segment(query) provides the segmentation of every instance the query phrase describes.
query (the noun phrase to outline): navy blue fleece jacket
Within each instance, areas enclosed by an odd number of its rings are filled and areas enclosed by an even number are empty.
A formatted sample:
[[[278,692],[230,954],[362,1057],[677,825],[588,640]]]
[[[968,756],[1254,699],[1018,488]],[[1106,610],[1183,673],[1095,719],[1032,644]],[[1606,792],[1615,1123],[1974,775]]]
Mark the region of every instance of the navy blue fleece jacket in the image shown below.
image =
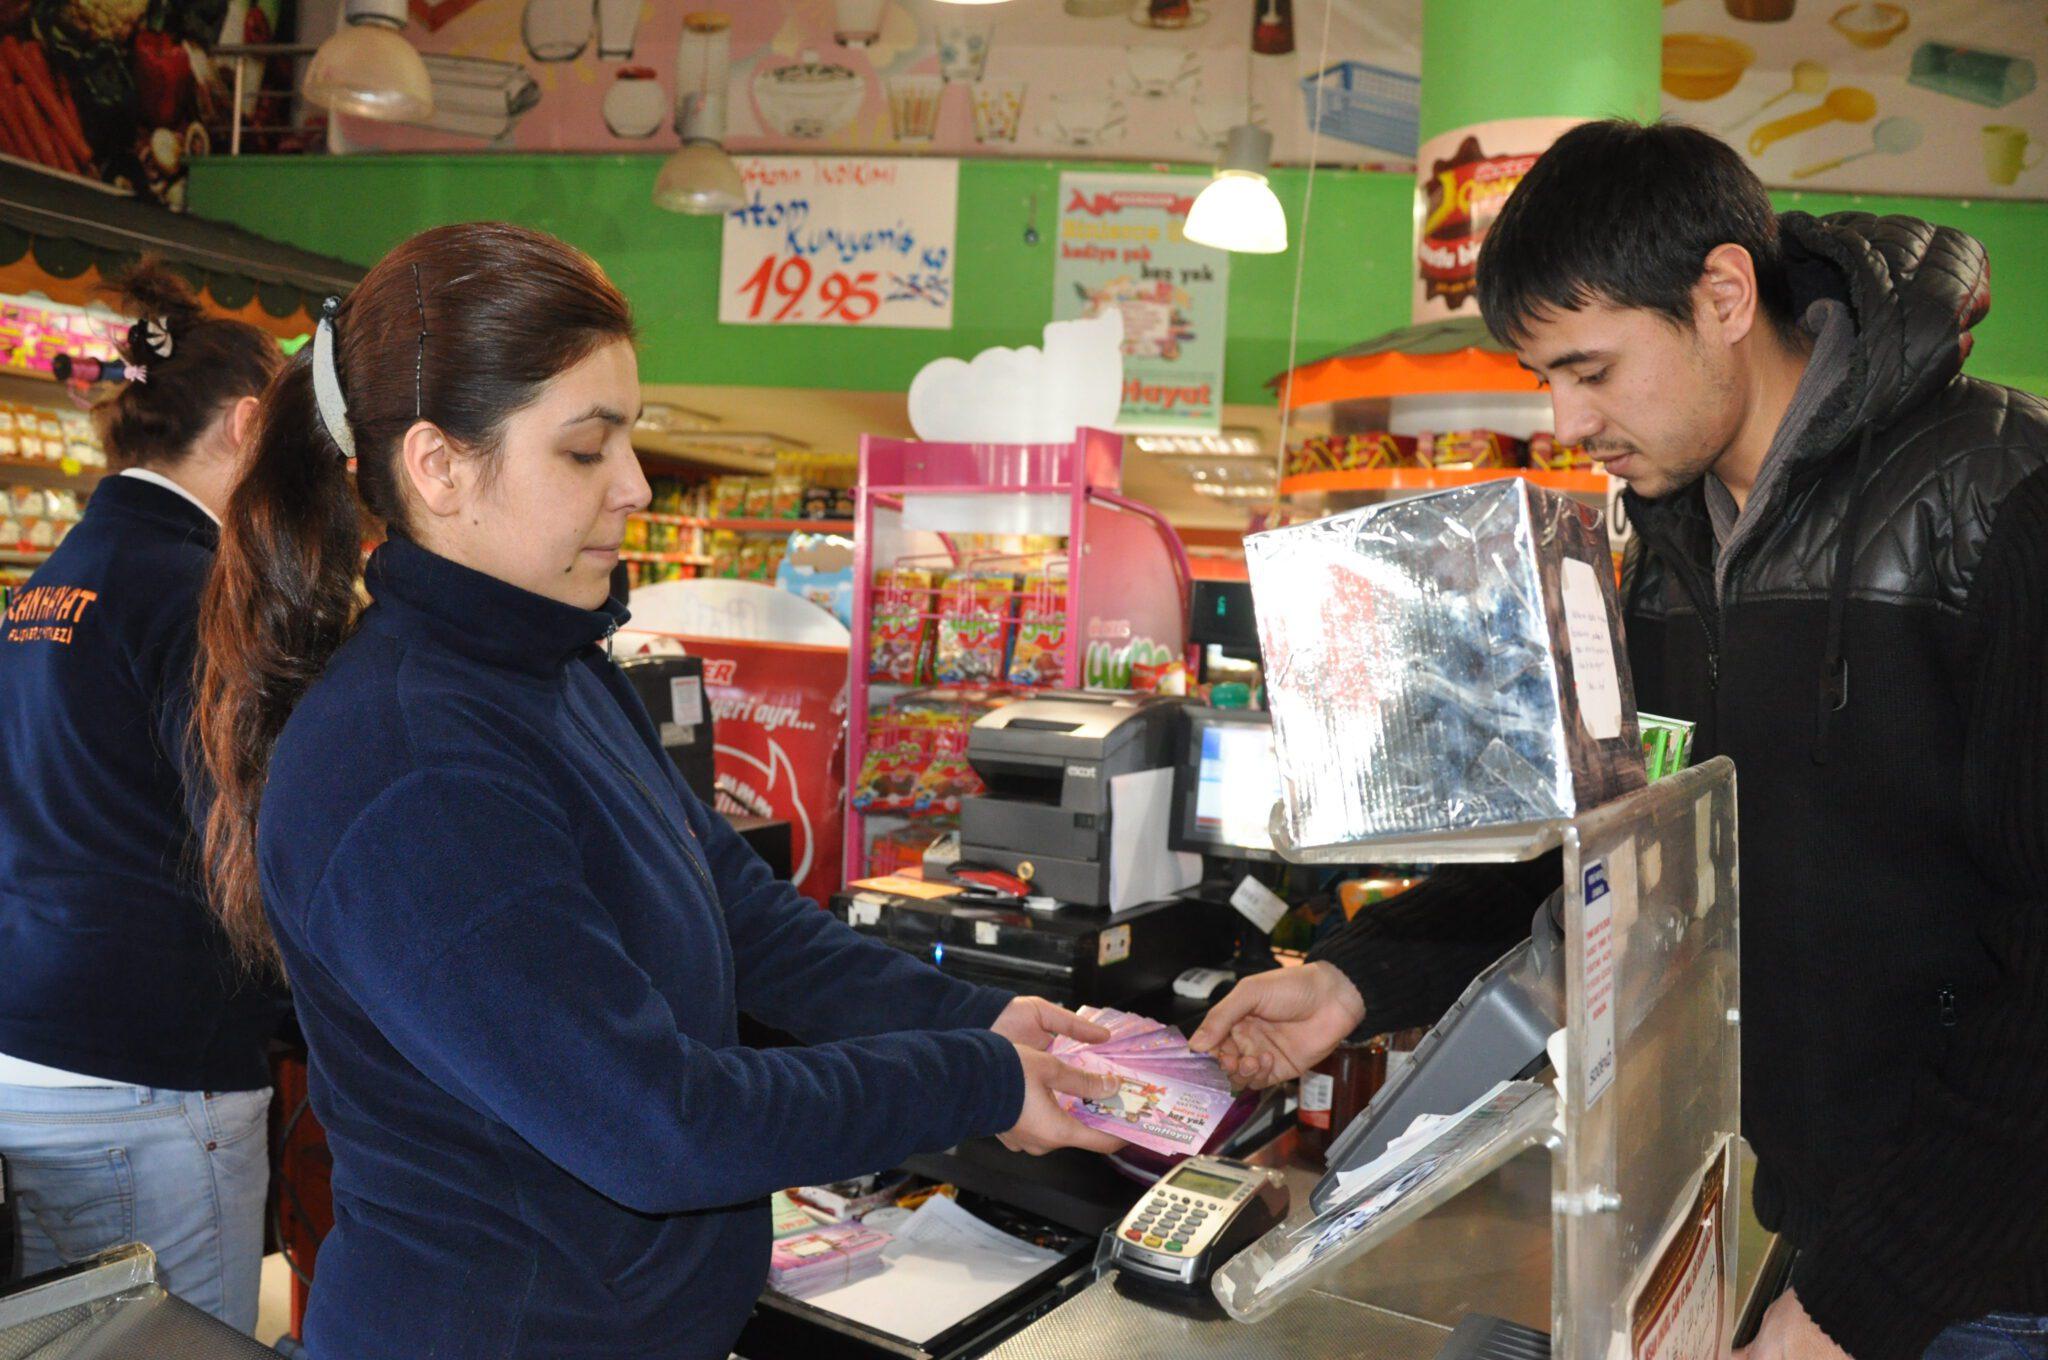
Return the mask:
[[[83,518],[14,599],[0,633],[0,1054],[113,1081],[177,1090],[244,1090],[269,1085],[263,1045],[282,1015],[281,998],[239,973],[208,911],[197,875],[195,820],[206,803],[200,784],[184,776],[199,596],[216,551],[217,529],[203,510],[165,487],[120,475],[95,489]]]
[[[258,825],[261,881],[312,1053],[312,1100],[333,1147],[336,1227],[320,1254],[306,1337],[318,1360],[403,1355],[449,1357],[726,1356],[764,1281],[771,1236],[765,1199],[777,1187],[887,1168],[909,1153],[1008,1128],[1022,1110],[1022,1070],[1011,1045],[985,1028],[1008,1000],[857,935],[795,893],[683,785],[636,697],[599,646],[624,610],[588,611],[544,599],[436,556],[401,537],[375,552],[366,576],[375,604],[287,723],[275,753]],[[741,1009],[810,1046],[758,1051],[737,1044]]]

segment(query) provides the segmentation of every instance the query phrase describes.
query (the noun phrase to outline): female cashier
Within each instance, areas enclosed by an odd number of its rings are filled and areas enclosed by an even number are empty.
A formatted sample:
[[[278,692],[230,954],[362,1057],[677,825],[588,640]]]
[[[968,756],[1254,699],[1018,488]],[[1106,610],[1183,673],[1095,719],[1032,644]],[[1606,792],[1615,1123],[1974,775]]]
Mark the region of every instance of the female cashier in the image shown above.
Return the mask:
[[[120,345],[125,380],[93,410],[109,459],[126,470],[99,482],[81,520],[16,596],[0,629],[0,1158],[19,1211],[23,1267],[32,1274],[131,1240],[153,1247],[170,1291],[247,1332],[256,1325],[267,1164],[264,1130],[270,1085],[262,1046],[282,1015],[275,993],[239,973],[209,913],[197,868],[195,754],[186,743],[200,595],[259,396],[282,360],[275,342],[251,325],[204,315],[182,279],[151,263],[131,273],[117,291],[139,319]]]
[[[219,791],[208,830],[208,864],[226,929],[250,956],[282,958],[312,1055],[312,1104],[331,1138],[336,1227],[323,1244],[305,1335],[316,1358],[726,1356],[766,1279],[772,1190],[870,1171],[974,1135],[1001,1133],[1014,1147],[1117,1146],[1064,1114],[1052,1093],[1104,1094],[1096,1079],[1041,1053],[1055,1031],[1105,1037],[1059,1008],[963,984],[849,930],[784,885],[683,783],[603,644],[625,615],[607,591],[628,516],[650,499],[628,437],[641,401],[626,300],[588,258],[552,238],[510,225],[474,224],[426,231],[385,256],[268,391],[250,470],[232,502],[203,616],[202,739]],[[357,613],[358,498],[390,531],[363,573],[373,605]],[[756,1051],[736,1042],[742,1009],[810,1046]]]

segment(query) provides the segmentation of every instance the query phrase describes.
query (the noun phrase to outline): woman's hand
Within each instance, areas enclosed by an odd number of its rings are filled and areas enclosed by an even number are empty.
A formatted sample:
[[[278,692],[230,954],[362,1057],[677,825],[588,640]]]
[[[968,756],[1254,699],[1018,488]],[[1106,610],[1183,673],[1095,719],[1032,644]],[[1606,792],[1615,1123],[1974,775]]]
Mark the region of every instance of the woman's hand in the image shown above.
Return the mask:
[[[1106,1042],[1112,1036],[1106,1028],[1085,1020],[1068,1010],[1040,997],[1019,997],[1012,1000],[991,1025],[991,1029],[1020,1047],[1043,1051],[1056,1037],[1067,1036],[1085,1045]]]
[[[1324,961],[1274,970],[1244,979],[1214,1007],[1191,1038],[1189,1047],[1198,1052],[1211,1052],[1234,1080],[1260,1090],[1300,1076],[1326,1056],[1363,1021],[1365,1006],[1356,988],[1342,972]]]
[[[1024,1072],[1025,1098],[1017,1123],[999,1137],[1004,1146],[1036,1156],[1067,1146],[1105,1153],[1113,1152],[1125,1145],[1121,1139],[1081,1123],[1059,1106],[1053,1095],[1063,1093],[1086,1099],[1099,1099],[1114,1093],[1120,1084],[1115,1076],[1075,1067],[1020,1043],[1016,1049]]]

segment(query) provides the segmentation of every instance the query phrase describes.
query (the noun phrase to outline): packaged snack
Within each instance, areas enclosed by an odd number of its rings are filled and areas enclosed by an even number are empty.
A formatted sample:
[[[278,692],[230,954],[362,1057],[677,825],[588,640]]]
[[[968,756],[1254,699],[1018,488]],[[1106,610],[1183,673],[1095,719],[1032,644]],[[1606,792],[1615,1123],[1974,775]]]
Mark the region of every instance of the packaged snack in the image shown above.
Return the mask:
[[[929,672],[931,655],[931,579],[926,572],[913,568],[880,570],[876,575],[873,612],[870,623],[871,647],[869,679],[893,683],[916,684],[923,682]]]
[[[759,519],[772,517],[772,484],[768,478],[749,478],[741,480],[742,506],[740,513],[744,518]]]
[[[739,535],[728,531],[708,533],[705,537],[705,552],[709,559],[705,574],[715,578],[729,578],[736,574],[741,541]]]
[[[1016,592],[1015,577],[959,574],[950,578],[939,592],[937,639],[933,672],[935,680],[943,684],[986,683],[998,680],[1003,674],[1010,607]]]
[[[858,811],[872,813],[909,811],[913,807],[920,777],[928,758],[924,749],[914,741],[899,741],[889,745],[872,747],[866,753],[855,781],[852,805]]]
[[[1429,458],[1429,465],[1444,469],[1499,469],[1521,466],[1524,458],[1523,441],[1493,431],[1474,430],[1442,433],[1435,436]]]
[[[1007,676],[1012,684],[1037,687],[1058,687],[1064,680],[1064,646],[1066,633],[1065,578],[1048,573],[1032,577],[1019,603],[1019,618]]]
[[[737,477],[720,477],[712,480],[710,484],[710,519],[735,519],[745,516],[746,479]]]
[[[1527,465],[1534,469],[1554,471],[1575,470],[1589,470],[1598,466],[1583,446],[1559,444],[1553,432],[1539,431],[1531,435],[1526,447]]]
[[[1663,717],[1647,713],[1638,713],[1647,779],[1653,782],[1683,769],[1689,764],[1695,724],[1684,720]]]
[[[953,815],[959,812],[961,799],[978,795],[985,791],[984,783],[965,759],[965,730],[957,736],[943,740],[920,775],[912,797],[911,812],[922,815]]]

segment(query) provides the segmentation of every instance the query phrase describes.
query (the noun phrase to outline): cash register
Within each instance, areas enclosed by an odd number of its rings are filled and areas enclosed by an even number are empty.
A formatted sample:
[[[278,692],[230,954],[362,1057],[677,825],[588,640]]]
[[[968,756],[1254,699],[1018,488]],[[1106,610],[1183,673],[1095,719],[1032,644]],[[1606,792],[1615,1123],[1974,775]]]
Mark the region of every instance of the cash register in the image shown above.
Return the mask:
[[[1026,897],[1007,902],[972,896],[910,896],[851,885],[834,903],[848,923],[963,978],[1073,1005],[1113,1006],[1169,1017],[1174,1009],[1174,982],[1189,969],[1227,962],[1234,946],[1234,912],[1218,903],[1170,897],[1111,913],[1111,782],[1119,775],[1172,768],[1184,737],[1183,701],[1156,696],[1075,693],[1046,695],[1007,706],[982,717],[970,732],[966,756],[988,787],[984,795],[963,800],[958,864],[995,868],[1026,883]]]

